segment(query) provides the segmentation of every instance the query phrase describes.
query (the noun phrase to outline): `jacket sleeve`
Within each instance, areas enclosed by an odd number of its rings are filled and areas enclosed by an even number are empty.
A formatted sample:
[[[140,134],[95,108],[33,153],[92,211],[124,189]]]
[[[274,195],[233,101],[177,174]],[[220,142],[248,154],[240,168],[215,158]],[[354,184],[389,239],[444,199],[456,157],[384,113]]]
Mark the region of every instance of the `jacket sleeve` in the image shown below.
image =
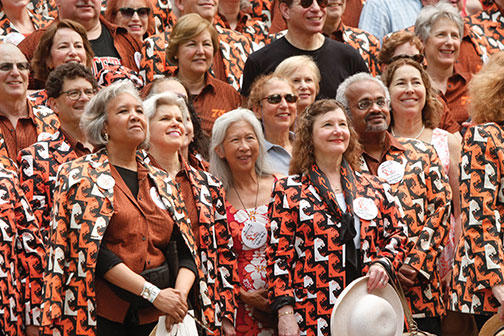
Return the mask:
[[[450,225],[449,220],[452,196],[447,177],[444,173],[439,159],[433,147],[429,145],[428,154],[428,162],[425,167],[425,190],[427,201],[423,223],[418,223],[422,228],[414,245],[408,253],[405,259],[405,263],[416,269],[428,280],[429,280],[433,271],[436,267],[437,257],[447,240]]]
[[[40,325],[41,306],[43,281],[43,272],[45,268],[45,253],[40,232],[39,226],[26,199],[17,179],[13,177],[14,195],[12,201],[15,201],[14,208],[18,233],[15,249],[19,261],[18,265],[21,285],[22,297],[24,304],[23,310],[24,310],[25,325]]]
[[[277,310],[284,305],[293,305],[295,300],[294,297],[292,266],[295,261],[295,236],[297,225],[297,214],[299,207],[298,197],[301,191],[296,189],[295,192],[287,193],[286,186],[289,177],[276,181],[272,197],[273,199],[269,207],[269,223],[267,228],[269,235],[269,244],[266,250],[267,256],[268,291],[273,310]]]
[[[482,127],[477,126],[469,129],[465,135],[462,152],[460,180],[461,184],[460,192],[461,196],[462,218],[465,245],[467,252],[467,259],[462,260],[463,266],[470,262],[475,262],[472,268],[475,272],[474,287],[477,291],[504,284],[504,251],[501,228],[502,224],[502,203],[504,203],[504,196],[502,180],[502,168],[504,164],[504,156],[502,152],[502,139],[500,142]]]

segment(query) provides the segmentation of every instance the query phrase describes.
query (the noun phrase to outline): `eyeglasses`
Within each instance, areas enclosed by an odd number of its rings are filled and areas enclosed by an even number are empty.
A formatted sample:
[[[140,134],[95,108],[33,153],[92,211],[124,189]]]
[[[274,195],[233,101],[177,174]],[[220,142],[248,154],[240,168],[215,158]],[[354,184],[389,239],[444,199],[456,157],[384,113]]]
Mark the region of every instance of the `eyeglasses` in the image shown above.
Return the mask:
[[[88,97],[90,98],[94,96],[96,94],[96,90],[94,89],[72,89],[60,93],[65,94],[69,99],[75,101],[81,98],[82,94],[84,94]]]
[[[30,70],[30,64],[27,62],[23,62],[13,63],[8,62],[4,63],[0,63],[0,71],[5,72],[7,72],[13,70],[14,66],[15,65],[18,70],[21,71],[26,71]]]
[[[383,97],[379,97],[374,100],[370,99],[364,99],[360,100],[357,104],[357,108],[360,110],[364,111],[370,109],[375,102],[376,104],[379,108],[384,108],[387,104],[387,99]]]
[[[312,5],[314,0],[300,0],[300,4],[304,9],[308,8]],[[328,4],[328,0],[316,0],[320,8],[326,8]]]
[[[262,100],[267,100],[268,103],[273,104],[279,104],[282,100],[283,97],[285,99],[287,103],[294,103],[296,102],[298,98],[296,95],[292,94],[288,93],[290,94],[280,95],[282,94],[274,94],[261,99]]]
[[[424,56],[421,54],[410,55],[400,54],[402,55],[397,55],[391,58],[389,63],[387,64],[390,64],[400,59],[410,59],[415,61],[418,63],[422,64],[424,59]]]
[[[134,14],[137,13],[139,17],[145,17],[149,15],[150,13],[150,8],[146,7],[137,8],[123,7],[124,8],[119,8],[119,11],[124,17],[129,18],[133,17]]]

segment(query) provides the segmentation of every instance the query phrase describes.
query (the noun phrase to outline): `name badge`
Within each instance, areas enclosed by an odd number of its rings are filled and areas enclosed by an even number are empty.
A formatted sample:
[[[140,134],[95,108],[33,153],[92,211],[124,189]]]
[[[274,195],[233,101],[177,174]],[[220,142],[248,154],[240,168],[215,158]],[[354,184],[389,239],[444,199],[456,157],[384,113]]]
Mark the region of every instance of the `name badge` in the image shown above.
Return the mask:
[[[242,231],[241,236],[244,245],[251,249],[256,249],[264,246],[267,240],[267,231],[264,225],[261,225],[260,223],[248,221],[245,225]]]
[[[378,209],[376,205],[372,199],[363,197],[359,197],[353,200],[353,209],[355,214],[360,218],[366,220],[371,220],[377,217],[378,213]]]
[[[390,160],[384,162],[379,166],[378,171],[378,176],[386,180],[390,184],[395,184],[403,180],[405,170],[403,165],[395,161]]]

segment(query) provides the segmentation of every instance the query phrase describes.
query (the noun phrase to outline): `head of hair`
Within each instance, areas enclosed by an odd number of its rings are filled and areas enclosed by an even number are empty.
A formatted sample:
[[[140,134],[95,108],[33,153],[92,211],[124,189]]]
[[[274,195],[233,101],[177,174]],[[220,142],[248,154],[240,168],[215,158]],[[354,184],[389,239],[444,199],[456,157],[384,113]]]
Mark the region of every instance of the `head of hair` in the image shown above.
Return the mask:
[[[86,54],[86,67],[91,68],[94,56],[94,53],[87,37],[87,33],[84,27],[80,24],[74,21],[67,19],[55,22],[49,26],[41,37],[39,44],[35,50],[31,64],[34,74],[34,78],[45,82],[51,70],[48,65],[48,62],[51,56],[51,50],[54,40],[54,38],[58,30],[65,28],[73,30],[81,36]]]
[[[218,33],[210,22],[204,19],[199,14],[191,13],[182,16],[177,21],[170,35],[170,42],[166,50],[168,61],[178,64],[177,55],[180,45],[181,45],[194,38],[206,30],[210,33],[214,51],[214,55],[219,50],[219,44]]]
[[[104,14],[105,18],[110,22],[115,23],[116,18],[120,8],[119,5],[119,0],[107,0],[107,7]],[[151,35],[156,32],[155,21],[153,13],[154,7],[153,9],[152,0],[145,0],[146,6],[150,9],[150,13],[148,17],[147,35]]]
[[[459,35],[462,40],[464,29],[464,23],[463,19],[457,9],[451,5],[445,2],[440,2],[435,5],[423,7],[418,16],[415,23],[415,32],[418,37],[425,43],[429,37],[432,26],[439,20],[444,18],[449,20],[453,22],[457,27],[459,31]]]
[[[475,74],[469,84],[470,108],[468,109],[473,122],[479,124],[489,122],[500,122],[504,121],[504,52],[502,51],[491,56],[488,62],[482,68],[479,73]]]
[[[209,153],[210,159],[210,172],[222,182],[226,191],[232,186],[232,174],[230,168],[225,159],[220,158],[216,152],[216,148],[222,145],[229,127],[234,123],[240,121],[245,121],[252,127],[257,138],[259,146],[259,152],[257,160],[255,164],[255,170],[259,177],[260,176],[269,175],[273,173],[266,160],[265,144],[265,140],[260,123],[252,111],[243,108],[239,108],[223,114],[214,122]]]
[[[290,164],[289,174],[300,174],[307,173],[316,162],[314,150],[313,133],[314,122],[317,117],[334,110],[341,109],[345,115],[350,133],[349,143],[348,147],[343,155],[345,159],[354,170],[359,170],[360,164],[361,147],[359,143],[358,136],[353,128],[351,119],[342,104],[333,99],[322,99],[315,102],[306,108],[301,114],[298,120],[296,130],[296,137],[294,141],[292,152],[292,158]]]
[[[374,77],[368,73],[362,72],[353,75],[345,79],[340,85],[337,90],[336,99],[339,103],[341,103],[348,112],[350,112],[350,108],[348,100],[346,95],[349,87],[355,83],[363,81],[370,81],[375,83],[379,85],[383,89],[385,96],[386,100],[390,103],[390,97],[388,89],[385,85],[381,80]],[[351,116],[351,112],[349,115]]]
[[[425,100],[425,105],[422,110],[422,119],[424,126],[433,129],[437,127],[439,123],[442,106],[437,97],[428,74],[419,63],[411,59],[403,58],[395,61],[388,66],[386,71],[382,74],[381,78],[387,87],[390,89],[394,75],[398,69],[404,66],[412,66],[420,72],[421,78],[426,91]],[[393,112],[391,114],[391,120],[390,127],[392,127],[394,120]]]
[[[423,45],[421,41],[413,32],[405,31],[399,31],[393,33],[390,37],[384,40],[383,44],[378,56],[378,60],[380,64],[384,64],[388,65],[391,61],[396,49],[403,44],[408,43],[417,48],[421,55],[424,49]]]
[[[108,108],[111,101],[122,94],[128,94],[134,97],[141,105],[142,101],[137,90],[132,82],[128,80],[121,80],[123,81],[118,81],[100,90],[88,103],[81,118],[80,125],[88,140],[94,146],[99,148],[104,147],[107,143],[104,134],[104,129],[108,114]],[[140,146],[144,146],[148,141],[148,133],[145,140]]]
[[[291,7],[292,3],[293,5],[294,0],[280,0],[279,3],[284,3],[289,7]]]
[[[307,55],[299,55],[295,56],[292,56],[282,61],[275,69],[274,74],[284,77],[291,78],[301,69],[308,69],[312,73],[313,77],[316,87],[318,94],[321,77],[320,71],[318,67],[313,58]]]
[[[253,83],[251,87],[250,92],[247,103],[247,106],[249,109],[254,111],[259,110],[262,105],[262,100],[269,94],[266,90],[265,86],[269,83],[276,80],[281,81],[287,83],[290,87],[293,93],[296,94],[296,90],[294,86],[290,80],[286,77],[280,76],[274,73],[264,75],[260,75]]]
[[[158,111],[157,110],[160,106],[165,105],[174,106],[178,107],[181,113],[184,126],[188,118],[189,114],[185,101],[181,98],[177,97],[177,95],[171,92],[163,92],[152,95],[144,101],[143,105],[145,114],[150,123]]]
[[[82,65],[77,63],[66,63],[59,66],[55,69],[51,71],[46,82],[45,86],[48,97],[52,98],[56,98],[60,96],[62,92],[63,87],[66,80],[71,80],[79,78],[82,78],[89,82],[96,91],[98,91],[98,85],[96,80],[91,71]]]

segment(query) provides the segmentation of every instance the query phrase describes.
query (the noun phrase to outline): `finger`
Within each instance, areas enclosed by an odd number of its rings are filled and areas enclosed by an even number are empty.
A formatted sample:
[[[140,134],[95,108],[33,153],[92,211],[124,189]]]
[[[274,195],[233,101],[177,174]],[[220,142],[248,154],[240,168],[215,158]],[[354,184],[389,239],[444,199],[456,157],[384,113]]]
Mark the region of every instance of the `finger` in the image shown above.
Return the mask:
[[[403,275],[404,274],[399,273],[398,276],[401,283],[407,286],[412,286],[414,282],[409,279]]]

